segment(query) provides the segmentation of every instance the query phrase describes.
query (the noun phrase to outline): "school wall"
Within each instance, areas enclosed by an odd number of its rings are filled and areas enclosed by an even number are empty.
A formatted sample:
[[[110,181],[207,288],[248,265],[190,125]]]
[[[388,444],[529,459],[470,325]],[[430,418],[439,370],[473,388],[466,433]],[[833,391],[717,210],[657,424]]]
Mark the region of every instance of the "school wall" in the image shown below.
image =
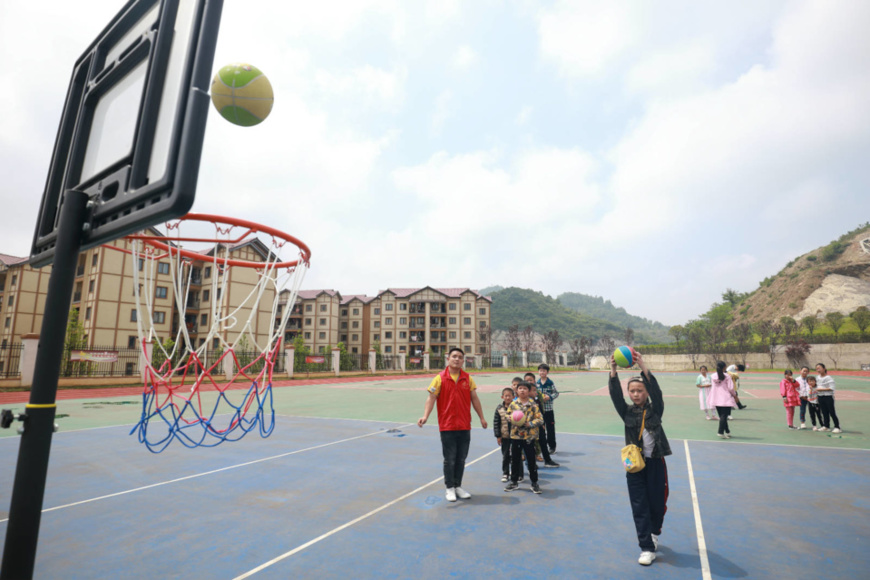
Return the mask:
[[[826,365],[829,370],[860,370],[862,365],[870,365],[870,343],[843,343],[839,344],[815,344],[803,363],[812,368],[820,362]],[[645,355],[645,360],[652,371],[679,371],[696,369],[703,364],[714,370],[716,360],[710,355],[702,354],[695,357],[694,365],[690,355]],[[746,355],[746,364],[749,370],[795,367],[785,356],[785,347],[778,347],[772,367],[769,355],[752,353]],[[590,368],[594,370],[603,370],[609,368],[609,360],[602,356],[591,357]],[[743,359],[730,355],[723,358],[729,364],[743,363]]]

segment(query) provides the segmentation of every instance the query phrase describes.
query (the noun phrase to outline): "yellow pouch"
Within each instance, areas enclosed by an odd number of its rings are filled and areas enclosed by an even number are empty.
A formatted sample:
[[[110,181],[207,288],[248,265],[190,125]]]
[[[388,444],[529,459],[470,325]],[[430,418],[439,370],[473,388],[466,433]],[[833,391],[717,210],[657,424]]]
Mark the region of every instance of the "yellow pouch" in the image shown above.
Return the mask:
[[[635,473],[645,469],[645,462],[641,448],[638,445],[630,444],[622,448],[621,453],[622,463],[628,473]],[[644,427],[645,417],[645,409],[644,411],[640,433],[638,440],[641,440]]]

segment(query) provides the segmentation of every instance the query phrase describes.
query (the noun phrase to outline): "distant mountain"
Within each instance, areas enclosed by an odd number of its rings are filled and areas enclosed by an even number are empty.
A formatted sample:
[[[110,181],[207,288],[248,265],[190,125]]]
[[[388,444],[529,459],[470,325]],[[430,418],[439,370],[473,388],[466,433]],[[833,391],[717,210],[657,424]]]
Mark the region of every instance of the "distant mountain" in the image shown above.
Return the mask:
[[[592,339],[598,339],[605,335],[612,336],[618,343],[622,340],[626,326],[605,320],[567,307],[558,300],[537,291],[512,287],[495,290],[491,288],[480,290],[482,294],[491,296],[493,300],[492,317],[492,327],[497,330],[506,330],[512,325],[518,325],[521,329],[530,325],[537,333],[545,333],[556,329],[565,340],[585,336]],[[645,330],[639,330],[631,326],[635,332],[635,342],[640,344],[659,341],[661,339]]]
[[[504,287],[496,285],[496,286],[489,287],[479,290],[479,293],[484,296],[488,296],[495,292],[499,291],[504,290]]]
[[[637,333],[641,333],[657,342],[668,342],[673,339],[668,335],[669,327],[659,322],[628,314],[624,308],[614,306],[610,301],[600,297],[571,292],[558,295],[557,300],[563,305],[571,309],[589,316],[612,323],[622,328],[630,327]]]

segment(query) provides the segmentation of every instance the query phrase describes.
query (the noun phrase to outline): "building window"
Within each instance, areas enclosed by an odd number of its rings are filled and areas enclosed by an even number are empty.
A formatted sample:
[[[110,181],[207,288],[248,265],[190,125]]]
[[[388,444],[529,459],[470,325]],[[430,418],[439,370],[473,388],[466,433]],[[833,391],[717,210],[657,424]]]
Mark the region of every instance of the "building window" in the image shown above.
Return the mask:
[[[347,342],[347,336],[349,335],[344,334],[342,335],[341,336],[341,341],[343,342]]]
[[[98,254],[94,253],[92,257],[92,266],[96,266],[98,262]]]
[[[385,306],[385,310],[388,311],[392,311],[393,309],[393,304],[391,303],[386,303]]]
[[[202,347],[205,343],[205,338],[200,338],[199,341],[199,346]]]
[[[406,352],[406,347],[404,345],[400,345],[399,348],[399,352],[403,352],[402,353]]]
[[[479,308],[479,313],[481,316],[485,316],[486,314],[486,308]]]
[[[92,293],[94,290],[95,286],[95,282],[94,280],[90,280],[89,283],[89,293]]]
[[[304,338],[306,339],[310,339],[311,337],[311,332],[305,332],[304,334]]]
[[[454,331],[450,331],[449,334],[449,338],[451,339],[455,339],[456,337],[456,332]]]
[[[464,310],[468,311],[471,310],[472,306],[471,303],[465,303],[464,306]]]
[[[392,346],[389,345],[384,347],[384,352],[387,353],[392,353]]]
[[[166,313],[162,311],[155,311],[154,314],[154,323],[157,324],[164,324],[165,322],[165,315]]]
[[[137,320],[137,311],[136,309],[132,309],[131,311],[130,320],[132,322],[136,322]]]
[[[319,323],[321,326],[325,326],[327,322],[326,323],[326,318],[321,318],[319,319]]]
[[[351,340],[354,341],[358,341],[359,339],[359,335],[357,334],[352,334],[351,336]]]
[[[465,317],[463,320],[463,324],[470,325],[471,323],[471,318],[469,317]]]
[[[125,366],[125,374],[128,376],[132,376],[134,371],[134,363],[130,362],[127,362]]]
[[[374,315],[380,315],[380,308],[374,308]]]
[[[486,346],[480,346],[479,348],[479,352],[483,354],[487,352]]]
[[[211,276],[211,267],[209,266],[204,268],[204,277],[206,278],[210,278]]]
[[[452,325],[455,324],[456,324],[456,317],[449,317],[448,319],[448,323]]]
[[[321,304],[320,307],[320,311],[322,312],[326,312],[327,310],[327,305],[325,304]]]
[[[222,288],[218,288],[217,290],[216,297],[217,300],[220,300],[222,296]]]
[[[405,317],[400,317],[399,319],[399,323],[400,325],[404,325],[407,324],[407,318]]]
[[[318,349],[318,353],[321,354],[325,354],[325,348],[324,346],[320,346]]]
[[[451,302],[449,305],[449,310],[456,310],[456,304],[455,302]]]
[[[470,354],[474,353],[473,352],[473,350],[471,346],[466,345],[463,350],[467,353]]]
[[[392,332],[385,332],[385,340],[393,339],[392,338]]]
[[[374,328],[380,328],[380,323],[379,321],[375,321],[374,324]]]
[[[388,325],[392,325],[393,321],[394,320],[390,317],[386,317],[388,318],[385,318],[385,324]]]
[[[407,311],[407,303],[403,303],[405,302],[399,304],[399,310],[402,311]]]
[[[324,332],[319,332],[319,339],[326,339],[326,333]]]
[[[399,332],[399,338],[402,339],[406,339],[407,335],[407,333],[403,331],[401,332]]]
[[[486,327],[486,323],[485,321],[481,321],[479,322],[479,326],[481,329],[485,329]]]
[[[157,286],[155,292],[155,296],[159,299],[163,299],[167,297],[168,293],[168,288],[166,287]]]
[[[380,334],[374,334],[373,336],[373,340],[375,341],[379,341],[380,339]]]
[[[138,340],[138,336],[128,336],[128,348],[133,349],[137,347]]]
[[[348,314],[348,310],[346,309],[342,309],[341,312],[341,316],[347,316]]]
[[[206,314],[201,314],[200,320],[200,324],[204,327],[207,325],[208,317],[208,315]]]
[[[352,328],[356,329],[359,328],[359,321],[353,321],[352,324]]]
[[[90,320],[91,316],[92,308],[87,306],[85,316],[85,320]]]
[[[359,310],[358,308],[354,308],[353,311],[353,315],[355,316],[359,315]]]
[[[8,306],[13,306],[14,302],[14,296],[10,295],[8,299]],[[80,289],[79,287],[79,291],[80,293]]]
[[[140,258],[139,261],[138,267],[139,271],[143,271],[144,269],[145,260]]]
[[[343,329],[347,329],[348,327],[348,326],[347,322],[342,322],[341,324],[341,328]]]
[[[466,332],[468,331],[464,332],[464,338],[467,339],[471,339],[471,332]]]
[[[170,269],[169,263],[167,263],[159,262],[157,268],[158,274],[169,274],[169,267]]]
[[[311,304],[306,304],[305,309],[306,312],[312,312],[313,310],[313,305]]]
[[[358,351],[357,347],[353,347],[351,350],[351,351],[353,354],[357,354],[358,352]]]
[[[216,350],[217,349],[220,347],[220,340],[217,336],[215,339],[214,337],[212,344],[212,348]]]
[[[210,290],[203,290],[202,297],[203,301],[209,301],[210,297]]]
[[[10,286],[15,286],[17,282],[17,275],[12,275],[11,279]]]
[[[305,325],[306,325],[310,326],[312,323],[312,319],[310,318],[305,318]]]
[[[4,324],[5,328],[9,328],[11,324],[11,317],[7,317]]]

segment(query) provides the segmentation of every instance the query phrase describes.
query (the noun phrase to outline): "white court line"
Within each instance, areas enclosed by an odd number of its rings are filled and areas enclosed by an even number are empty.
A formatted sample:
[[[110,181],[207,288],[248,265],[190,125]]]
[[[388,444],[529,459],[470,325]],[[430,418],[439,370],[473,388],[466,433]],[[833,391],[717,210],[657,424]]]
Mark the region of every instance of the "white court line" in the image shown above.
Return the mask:
[[[179,478],[106,495],[50,508],[43,509],[41,513],[46,513],[124,495],[183,481],[201,477],[255,464],[269,461],[309,451],[320,449],[334,445],[385,433],[381,430],[376,432],[366,434],[328,443],[273,456],[242,463]],[[397,428],[409,427],[416,424],[412,423],[397,426]],[[7,519],[0,519],[0,524],[9,520]]]
[[[698,546],[703,580],[712,580],[707,551],[703,530],[696,488],[689,449],[688,442],[684,440],[684,442],[689,479],[697,536]]]
[[[235,578],[234,580],[242,580],[251,576],[309,547],[382,511],[436,483],[443,480],[442,476],[411,491],[359,517],[317,537]],[[472,465],[500,450],[502,448],[496,448],[471,462],[466,464],[466,466]]]

